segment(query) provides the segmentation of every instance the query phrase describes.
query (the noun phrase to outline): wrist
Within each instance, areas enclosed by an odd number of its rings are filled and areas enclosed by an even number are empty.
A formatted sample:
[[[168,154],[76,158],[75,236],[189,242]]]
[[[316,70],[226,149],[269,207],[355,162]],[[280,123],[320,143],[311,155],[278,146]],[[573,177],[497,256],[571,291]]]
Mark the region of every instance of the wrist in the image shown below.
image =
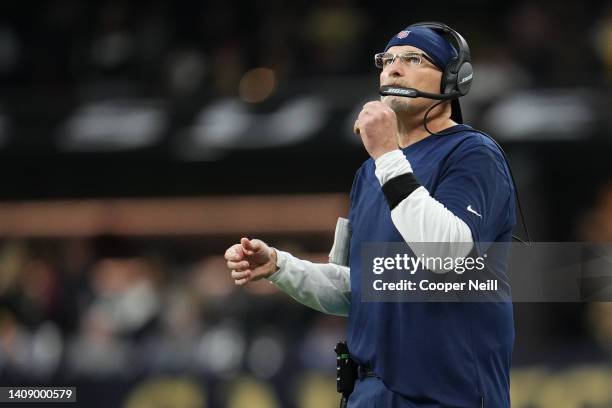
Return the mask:
[[[391,152],[399,150],[397,146],[391,146],[386,148],[385,148],[372,152],[371,156],[375,161],[379,158]]]
[[[270,259],[269,264],[269,270],[267,274],[266,273],[266,278],[270,278],[269,277],[280,269],[278,265],[278,255],[275,249],[271,247],[270,246],[270,251],[269,255]]]
[[[413,171],[411,166],[404,154],[400,149],[395,149],[378,157],[375,161],[375,174],[382,186],[389,180],[400,175],[407,173],[412,173]]]

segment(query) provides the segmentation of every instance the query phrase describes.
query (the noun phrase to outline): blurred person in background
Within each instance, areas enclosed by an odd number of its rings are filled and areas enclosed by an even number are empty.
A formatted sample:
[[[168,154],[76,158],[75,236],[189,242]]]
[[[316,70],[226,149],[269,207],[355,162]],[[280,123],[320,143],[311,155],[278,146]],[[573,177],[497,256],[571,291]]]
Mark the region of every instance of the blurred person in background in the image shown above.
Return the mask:
[[[71,371],[78,374],[104,377],[141,369],[135,365],[135,353],[131,346],[134,340],[138,340],[153,332],[161,311],[161,301],[156,283],[157,271],[150,260],[143,255],[140,249],[128,240],[114,236],[102,236],[97,238],[96,243],[99,258],[90,271],[92,298],[82,316],[80,330],[68,349]]]
[[[351,408],[378,406],[409,407],[509,407],[509,373],[514,334],[511,303],[405,303],[361,302],[361,244],[365,242],[407,242],[412,249],[417,242],[449,243],[454,257],[464,257],[471,253],[484,254],[490,242],[509,242],[515,222],[515,190],[504,155],[498,145],[486,135],[464,124],[457,97],[466,94],[472,79],[469,51],[461,36],[445,25],[411,25],[393,37],[383,52],[375,56],[376,65],[381,68],[380,85],[415,89],[432,94],[455,94],[455,98],[433,101],[428,98],[408,98],[389,96],[365,104],[353,127],[371,158],[364,163],[354,178],[349,216],[351,228],[349,267],[333,264],[314,264],[270,247],[261,240],[244,238],[226,250],[227,267],[238,286],[264,277],[303,304],[325,313],[348,316],[348,345],[351,357],[359,366],[359,380],[347,403]],[[505,283],[505,261],[486,266]]]

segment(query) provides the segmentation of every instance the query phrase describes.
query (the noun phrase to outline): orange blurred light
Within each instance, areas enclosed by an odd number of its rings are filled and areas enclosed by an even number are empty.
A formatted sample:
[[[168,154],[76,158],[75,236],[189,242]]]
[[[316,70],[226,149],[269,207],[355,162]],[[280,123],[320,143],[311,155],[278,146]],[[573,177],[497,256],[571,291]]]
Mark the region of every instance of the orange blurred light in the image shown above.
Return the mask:
[[[255,68],[245,73],[239,83],[239,95],[242,100],[249,103],[258,103],[263,101],[269,97],[273,93],[276,88],[276,76],[274,70],[267,68]]]

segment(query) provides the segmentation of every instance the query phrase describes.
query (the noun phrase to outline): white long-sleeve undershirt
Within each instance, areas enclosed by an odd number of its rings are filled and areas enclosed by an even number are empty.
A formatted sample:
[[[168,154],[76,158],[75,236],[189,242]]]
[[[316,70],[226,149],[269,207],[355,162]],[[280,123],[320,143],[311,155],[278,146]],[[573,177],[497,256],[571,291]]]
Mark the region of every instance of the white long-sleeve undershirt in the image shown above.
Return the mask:
[[[424,254],[428,256],[450,256],[454,258],[467,256],[472,248],[473,241],[471,232],[467,224],[429,194],[425,187],[419,187],[397,205],[391,212],[391,218],[396,228],[415,254]],[[299,259],[286,252],[276,250],[278,271],[271,275],[268,280],[299,302],[311,308],[329,314],[347,316],[350,306],[350,271],[348,267],[330,263],[319,264]],[[376,167],[375,173],[381,185],[393,178],[412,171],[411,165],[400,149],[383,154],[375,161]]]
[[[350,276],[348,267],[331,263],[315,263],[297,258],[289,253],[275,249],[277,256],[277,265],[280,269],[270,276],[268,280],[299,302],[313,309],[329,314],[344,316],[348,316],[350,304]]]

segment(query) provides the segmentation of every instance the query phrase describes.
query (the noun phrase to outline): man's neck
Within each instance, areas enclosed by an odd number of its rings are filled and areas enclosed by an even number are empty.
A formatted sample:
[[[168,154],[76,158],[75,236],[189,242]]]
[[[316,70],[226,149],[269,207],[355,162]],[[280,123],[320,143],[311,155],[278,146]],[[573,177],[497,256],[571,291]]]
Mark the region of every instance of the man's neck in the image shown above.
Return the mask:
[[[425,129],[422,115],[417,118],[401,114],[398,115],[399,147],[404,148],[413,144],[432,135]],[[433,133],[437,133],[458,124],[445,115],[439,115],[435,117],[428,117],[427,128]]]

